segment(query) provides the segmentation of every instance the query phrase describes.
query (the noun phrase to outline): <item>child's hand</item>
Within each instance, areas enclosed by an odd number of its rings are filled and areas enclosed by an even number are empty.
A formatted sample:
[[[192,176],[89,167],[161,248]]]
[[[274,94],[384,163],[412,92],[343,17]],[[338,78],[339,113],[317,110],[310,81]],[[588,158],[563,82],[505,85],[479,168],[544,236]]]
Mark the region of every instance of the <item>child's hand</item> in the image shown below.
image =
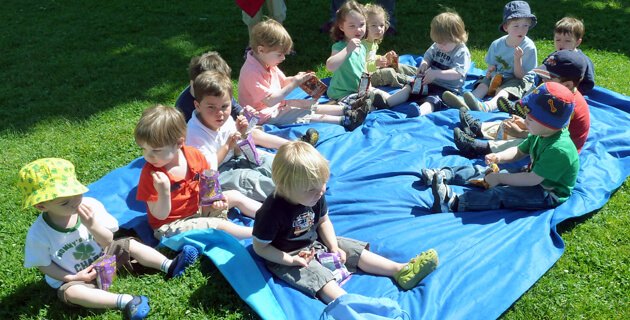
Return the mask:
[[[214,212],[219,211],[221,211],[229,209],[229,204],[227,196],[223,195],[223,197],[224,199],[214,201],[210,206],[210,210]]]
[[[378,68],[383,68],[388,67],[388,58],[386,57],[387,55],[383,56],[381,56],[377,59],[376,59],[375,63]]]
[[[294,80],[296,81],[297,85],[300,85],[304,83],[311,78],[315,76],[314,73],[310,72],[300,72],[294,76]]]
[[[153,171],[151,173],[153,180],[153,185],[156,190],[156,191],[164,193],[168,191],[170,191],[170,182],[168,177],[164,172],[158,171]]]
[[[332,253],[338,253],[340,257],[341,262],[345,264],[346,260],[346,255],[345,251],[339,248],[337,248],[329,251]]]
[[[247,105],[243,108],[243,112],[247,112],[249,114],[256,116],[258,116],[259,112],[254,108],[248,105]]]
[[[487,165],[491,165],[493,163],[498,164],[500,160],[497,154],[495,153],[490,153],[485,156],[485,161]]]
[[[420,63],[422,64],[418,67],[416,75],[420,75],[426,72],[427,68],[428,68],[428,64],[422,63]]]
[[[235,132],[231,134],[231,135],[228,139],[227,143],[230,149],[234,148],[239,140],[241,139],[241,133],[239,132]]]
[[[528,132],[525,126],[524,127],[524,122],[522,118],[514,116],[512,118],[508,119],[503,122],[504,129],[507,134],[514,137],[520,137],[527,136]]]
[[[298,253],[298,254],[293,256],[292,266],[293,265],[298,266],[307,267],[310,262],[314,257],[315,253],[314,249],[309,250],[311,251],[307,251],[303,250],[299,252]]]
[[[353,52],[356,48],[360,47],[361,43],[361,39],[356,38],[352,38],[354,39],[349,40],[347,46],[347,51],[349,52]]]
[[[494,65],[490,65],[487,70],[486,75],[487,78],[491,78],[493,74],[496,70],[496,66]]]
[[[82,225],[83,224],[89,229],[94,225],[95,221],[94,216],[94,212],[92,211],[92,207],[84,203],[81,203],[78,208],[77,212],[81,220]]]
[[[499,173],[489,173],[484,177],[484,181],[487,183],[489,188],[491,188],[499,184],[499,177],[500,177]]]
[[[90,282],[96,279],[97,274],[96,271],[92,265],[91,265],[76,273],[74,276],[74,281],[79,281]]]
[[[523,57],[524,53],[523,49],[521,47],[517,46],[514,50],[514,58],[515,60],[519,60]]]
[[[236,119],[236,125],[237,131],[238,131],[243,135],[244,135],[248,132],[247,131],[249,124],[245,116],[242,115],[238,115]]]
[[[423,80],[423,84],[429,84],[433,82],[436,79],[438,71],[431,69],[429,69],[424,72]]]

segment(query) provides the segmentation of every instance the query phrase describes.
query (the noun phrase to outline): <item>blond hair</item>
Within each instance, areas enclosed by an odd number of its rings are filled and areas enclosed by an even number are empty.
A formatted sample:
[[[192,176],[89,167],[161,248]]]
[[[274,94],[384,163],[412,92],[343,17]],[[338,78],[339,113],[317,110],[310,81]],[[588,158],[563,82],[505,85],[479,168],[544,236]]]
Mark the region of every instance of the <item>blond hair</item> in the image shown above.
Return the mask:
[[[466,43],[468,39],[468,34],[465,29],[465,24],[459,15],[454,12],[444,12],[434,17],[431,22],[430,29],[430,36],[433,42],[440,43],[448,42],[459,43]]]
[[[311,145],[302,141],[291,141],[281,146],[275,156],[272,165],[272,179],[276,186],[275,193],[290,200],[294,199],[299,195],[313,188],[321,188],[328,180],[330,176],[330,172],[327,160]]]
[[[217,51],[211,51],[205,53],[200,56],[196,56],[191,59],[188,70],[189,76],[189,80],[194,81],[196,77],[200,74],[205,71],[217,71],[226,74],[229,78],[231,75],[231,69],[224,59],[220,55]]]
[[[384,22],[385,32],[390,26],[389,15],[385,9],[381,6],[377,4],[367,3],[364,8],[365,8],[366,23],[369,24],[368,20],[372,17],[383,17]],[[366,32],[366,38],[369,37],[369,25]],[[380,43],[383,39],[378,39],[374,42]]]
[[[576,41],[578,41],[583,38],[585,31],[584,25],[582,20],[576,18],[570,17],[564,17],[556,23],[554,29],[554,33],[573,36]]]
[[[345,21],[347,16],[353,11],[354,11],[365,17],[365,9],[363,5],[358,3],[353,0],[349,0],[344,3],[336,12],[336,16],[333,27],[331,29],[331,38],[335,41],[340,41],[345,39],[345,34],[340,28]]]
[[[195,101],[201,102],[205,96],[223,97],[227,96],[232,98],[232,84],[230,78],[226,75],[218,71],[205,71],[198,75],[193,82],[193,91],[195,95]]]
[[[170,146],[178,144],[181,139],[185,139],[186,135],[186,124],[184,116],[178,109],[158,104],[143,111],[142,115],[135,128],[134,135],[136,143],[141,144],[145,143],[152,147],[159,147]]]
[[[257,52],[257,48],[260,46],[279,50],[286,54],[292,51],[293,42],[290,36],[282,24],[272,19],[265,19],[254,26],[251,31],[250,38],[250,46],[254,52]]]

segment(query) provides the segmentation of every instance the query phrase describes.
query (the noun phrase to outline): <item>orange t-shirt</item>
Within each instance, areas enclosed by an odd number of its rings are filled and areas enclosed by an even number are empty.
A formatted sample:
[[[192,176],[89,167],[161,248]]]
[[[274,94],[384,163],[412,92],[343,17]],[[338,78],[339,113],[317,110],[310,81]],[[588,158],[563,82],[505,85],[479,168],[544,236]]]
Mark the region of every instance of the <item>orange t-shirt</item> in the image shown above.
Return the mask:
[[[153,179],[150,172],[159,171],[163,172],[169,177],[171,188],[171,211],[166,219],[160,220],[154,217],[147,206],[148,220],[151,227],[156,229],[165,224],[193,215],[198,211],[199,205],[199,200],[200,176],[204,170],[209,169],[207,162],[202,153],[193,147],[183,146],[182,151],[187,162],[188,169],[185,178],[177,180],[172,176],[163,168],[158,168],[148,163],[145,164],[141,172],[138,187],[136,199],[140,201],[149,202],[153,202],[158,200],[158,194],[153,185]]]

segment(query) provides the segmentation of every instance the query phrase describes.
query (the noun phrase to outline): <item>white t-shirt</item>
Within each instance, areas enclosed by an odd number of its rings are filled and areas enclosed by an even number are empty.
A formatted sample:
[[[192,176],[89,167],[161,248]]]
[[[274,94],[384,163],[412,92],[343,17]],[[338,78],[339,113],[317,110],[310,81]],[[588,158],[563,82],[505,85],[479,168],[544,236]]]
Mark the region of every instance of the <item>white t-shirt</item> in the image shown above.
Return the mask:
[[[33,267],[47,266],[54,262],[58,266],[71,273],[76,273],[86,268],[100,256],[103,250],[85,226],[79,220],[74,227],[67,229],[61,229],[48,223],[45,218],[46,212],[39,215],[27,233],[25,248],[25,259],[24,266],[28,268]],[[84,197],[81,202],[91,206],[97,223],[114,232],[118,230],[118,221],[108,213],[102,204],[94,198]],[[52,287],[59,288],[64,282],[45,275],[46,282]]]
[[[222,146],[226,144],[230,136],[235,132],[237,132],[236,125],[232,117],[228,117],[223,125],[216,131],[210,129],[201,123],[197,116],[197,112],[195,111],[188,123],[187,130],[186,145],[187,145],[197,148],[205,157],[211,169],[218,170],[219,166],[217,156],[218,151]],[[221,163],[221,164],[231,159],[234,155],[233,151],[231,148]]]

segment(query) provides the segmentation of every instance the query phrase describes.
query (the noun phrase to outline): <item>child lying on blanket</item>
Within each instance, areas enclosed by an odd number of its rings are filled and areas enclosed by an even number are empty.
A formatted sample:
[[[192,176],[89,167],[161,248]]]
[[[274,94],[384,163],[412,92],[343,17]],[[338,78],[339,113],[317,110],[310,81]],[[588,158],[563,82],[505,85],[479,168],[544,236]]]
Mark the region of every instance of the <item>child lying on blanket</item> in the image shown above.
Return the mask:
[[[98,283],[97,279],[105,279],[94,263],[101,257],[115,256],[115,261],[107,266],[112,269],[132,271],[131,258],[137,260],[140,264],[166,273],[169,278],[182,275],[187,267],[196,261],[199,253],[194,246],[185,245],[179,255],[172,261],[153,248],[145,245],[132,238],[113,239],[113,232],[118,229],[118,223],[97,199],[82,196],[88,189],[77,180],[73,164],[66,160],[54,158],[44,158],[29,163],[20,170],[18,186],[23,195],[23,208],[33,206],[42,212],[30,228],[27,235],[25,247],[25,267],[37,267],[45,276],[46,282],[55,289],[60,300],[67,305],[91,308],[115,308],[123,310],[126,319],[144,319],[150,311],[147,297],[107,292],[112,277]]]
[[[455,127],[454,134],[455,144],[462,154],[468,157],[474,157],[504,150],[512,146],[518,146],[529,134],[525,125],[522,105],[519,101],[514,105],[499,98],[499,108],[512,114],[511,118],[502,121],[488,122],[482,123],[467,112],[460,111],[460,129]],[[569,133],[579,153],[586,142],[590,127],[590,115],[588,105],[581,93],[577,89],[585,75],[587,63],[578,51],[562,50],[550,54],[544,61],[542,66],[532,71],[546,82],[556,82],[562,84],[574,93],[575,105],[568,128]],[[493,140],[482,140],[477,138],[484,138]]]
[[[256,24],[252,29],[250,43],[252,50],[248,52],[246,60],[240,71],[239,80],[239,99],[247,111],[259,117],[259,123],[263,123],[280,125],[298,123],[321,122],[349,126],[352,122],[349,117],[344,116],[344,107],[337,105],[320,105],[313,99],[299,99],[287,100],[286,96],[293,90],[316,75],[309,73],[301,72],[291,77],[287,77],[277,66],[284,61],[286,55],[291,51],[293,44],[291,37],[283,26],[277,21],[269,19]]]
[[[206,170],[210,169],[208,162],[202,153],[193,147],[183,145],[186,138],[186,125],[182,113],[175,108],[158,105],[145,110],[136,126],[134,133],[136,142],[142,149],[146,163],[141,171],[136,199],[147,203],[148,221],[154,232],[154,236],[159,240],[164,236],[170,236],[193,229],[205,229],[210,228],[222,230],[240,239],[251,237],[251,228],[235,224],[227,219],[226,212],[229,207],[237,207],[246,215],[254,217],[256,210],[260,207],[260,203],[246,197],[236,190],[223,191],[224,199],[215,201],[209,206],[200,206],[200,181]],[[229,117],[229,109],[226,117]]]
[[[470,54],[466,44],[468,37],[463,20],[456,12],[446,12],[435,16],[431,22],[431,38],[434,42],[424,55],[423,60],[418,69],[416,79],[413,84],[406,85],[399,91],[388,98],[386,102],[387,106],[394,106],[409,100],[417,101],[421,103],[419,107],[420,115],[424,115],[447,108],[440,98],[445,91],[461,92],[467,72],[470,67],[471,61]],[[420,88],[425,85],[429,85],[425,93]]]
[[[188,70],[190,85],[181,93],[176,102],[176,107],[182,111],[185,117],[186,122],[189,121],[195,108],[194,102],[195,98],[193,90],[193,84],[196,77],[204,71],[217,71],[231,77],[231,69],[218,52],[210,51],[200,56],[196,56],[191,59]],[[258,127],[256,127],[251,130],[252,137],[255,144],[266,148],[275,149],[288,141],[281,137],[267,133]],[[301,139],[315,145],[319,136],[317,130],[311,127]],[[238,115],[242,115],[244,110],[238,103],[234,97],[232,97],[232,107],[231,116],[235,121]]]
[[[417,72],[417,67],[398,63],[398,56],[394,51],[390,51],[383,55],[377,55],[378,48],[383,39],[386,32],[390,25],[388,13],[383,7],[377,4],[367,3],[365,7],[367,27],[367,31],[366,38],[361,42],[367,47],[367,72],[371,75],[370,79],[371,85],[376,87],[385,86],[401,87],[410,82],[410,78],[414,78]]]
[[[525,124],[530,134],[521,144],[503,151],[486,155],[486,164],[516,162],[529,154],[531,163],[527,172],[511,173],[490,173],[484,176],[486,170],[480,166],[445,167],[440,169],[422,169],[422,179],[427,184],[431,184],[434,198],[432,212],[475,211],[509,208],[532,210],[554,208],[568,199],[576,182],[579,168],[579,160],[577,150],[566,128],[574,108],[574,97],[572,92],[560,83],[547,82],[522,99],[523,108],[526,112]],[[462,194],[455,194],[447,184],[451,183],[463,185],[472,179],[484,179],[490,188],[482,191],[476,190],[467,191]]]
[[[430,249],[418,255],[406,264],[395,262],[369,251],[367,243],[347,238],[337,237],[328,214],[328,208],[324,194],[330,174],[327,160],[310,145],[297,141],[283,145],[278,151],[273,163],[273,178],[276,185],[276,192],[267,198],[258,212],[254,225],[253,248],[258,255],[265,259],[270,272],[294,287],[310,296],[319,298],[325,303],[330,303],[340,296],[346,294],[336,281],[332,271],[315,259],[319,252],[337,253],[339,258],[351,272],[359,268],[368,273],[392,277],[403,289],[408,290],[416,286],[418,282],[435,269],[438,263],[437,251]]]

